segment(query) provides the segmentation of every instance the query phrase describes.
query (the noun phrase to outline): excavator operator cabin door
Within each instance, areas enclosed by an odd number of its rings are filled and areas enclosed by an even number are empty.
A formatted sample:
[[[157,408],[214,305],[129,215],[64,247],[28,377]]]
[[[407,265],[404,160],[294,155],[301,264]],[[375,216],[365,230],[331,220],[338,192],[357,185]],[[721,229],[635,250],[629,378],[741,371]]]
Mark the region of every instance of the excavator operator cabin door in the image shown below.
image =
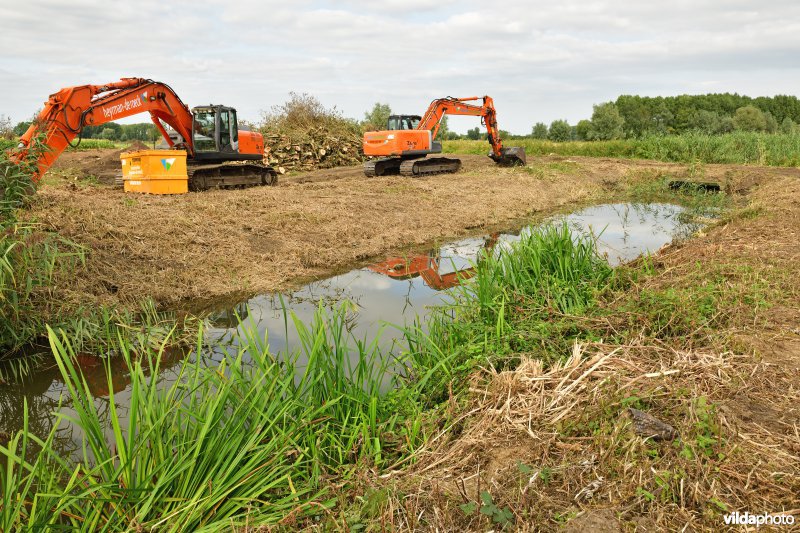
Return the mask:
[[[221,106],[213,106],[193,109],[193,119],[194,147],[197,152],[211,153],[215,152],[222,153],[238,153],[238,127],[236,113],[234,109]]]
[[[238,129],[236,111],[230,108],[219,108],[219,152],[238,152]]]
[[[197,152],[215,152],[219,151],[217,147],[217,114],[215,109],[211,108],[204,108],[200,109],[195,109],[193,113],[193,127],[194,147]]]

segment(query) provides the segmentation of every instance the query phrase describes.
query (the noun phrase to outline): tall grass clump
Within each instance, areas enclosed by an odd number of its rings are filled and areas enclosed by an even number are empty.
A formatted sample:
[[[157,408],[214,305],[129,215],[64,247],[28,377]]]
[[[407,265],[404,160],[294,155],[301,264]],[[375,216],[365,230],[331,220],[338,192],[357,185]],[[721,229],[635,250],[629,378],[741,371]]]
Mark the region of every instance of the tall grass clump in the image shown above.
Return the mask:
[[[46,336],[46,325],[68,330],[74,346],[80,350],[113,345],[119,333],[124,333],[134,345],[160,342],[177,322],[175,315],[157,312],[152,302],[143,302],[138,312],[103,308],[71,308],[66,312],[53,301],[52,286],[57,277],[84,263],[86,251],[82,246],[62,237],[58,233],[46,230],[25,214],[25,210],[36,192],[38,183],[34,179],[39,157],[46,148],[38,138],[20,157],[14,153],[0,152],[0,379],[17,379],[33,370],[35,357],[21,355],[20,349]],[[195,331],[191,323],[183,321],[184,331],[191,333]]]
[[[558,346],[565,346],[570,332],[557,329],[560,317],[584,313],[596,303],[598,294],[612,283],[614,271],[605,260],[598,255],[595,240],[591,236],[573,234],[566,224],[544,226],[522,236],[521,240],[506,249],[487,253],[475,264],[475,275],[470,283],[460,286],[455,295],[455,302],[438,310],[429,321],[427,332],[418,326],[405,331],[409,347],[409,376],[421,376],[420,384],[434,403],[438,401],[476,367],[500,361],[508,355],[550,343],[552,337],[559,339]],[[540,353],[543,357],[551,357],[551,349]]]
[[[49,339],[72,402],[72,414],[58,412],[57,417],[78,427],[83,435],[83,457],[74,460],[61,457],[52,446],[56,430],[42,440],[24,429],[0,449],[8,467],[0,473],[3,504],[0,510],[0,529],[8,531],[23,527],[43,529],[205,531],[235,528],[251,524],[291,524],[310,515],[323,512],[333,504],[325,482],[332,474],[341,477],[357,464],[378,467],[403,458],[421,439],[417,417],[402,416],[392,393],[381,395],[381,386],[388,376],[388,365],[377,362],[377,345],[354,341],[346,332],[344,309],[329,317],[320,310],[310,326],[299,327],[302,348],[291,356],[275,357],[253,325],[244,328],[236,347],[228,349],[218,364],[208,365],[201,356],[180,363],[174,382],[160,385],[156,378],[165,347],[135,350],[120,336],[118,349],[130,370],[130,401],[125,409],[115,400],[110,371],[108,375],[110,394],[102,413],[75,361],[76,353],[68,336],[50,330]],[[202,331],[198,337],[196,353],[203,353]],[[414,409],[403,399],[406,412]]]

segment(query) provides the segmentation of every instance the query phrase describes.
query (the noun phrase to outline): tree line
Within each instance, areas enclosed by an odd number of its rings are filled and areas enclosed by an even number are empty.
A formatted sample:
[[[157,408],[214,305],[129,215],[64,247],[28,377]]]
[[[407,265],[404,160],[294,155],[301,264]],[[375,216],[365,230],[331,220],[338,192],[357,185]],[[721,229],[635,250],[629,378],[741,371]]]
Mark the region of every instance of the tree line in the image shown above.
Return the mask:
[[[797,133],[800,122],[800,101],[797,97],[785,95],[753,98],[737,94],[726,93],[722,94],[684,95],[669,97],[646,97],[631,95],[621,95],[615,101],[594,105],[591,119],[585,119],[572,126],[565,120],[555,120],[549,126],[540,122],[533,126],[530,137],[557,141],[580,140],[609,140],[625,138],[638,138],[649,135],[678,135],[689,132],[697,132],[714,135],[740,131],[775,133]]]

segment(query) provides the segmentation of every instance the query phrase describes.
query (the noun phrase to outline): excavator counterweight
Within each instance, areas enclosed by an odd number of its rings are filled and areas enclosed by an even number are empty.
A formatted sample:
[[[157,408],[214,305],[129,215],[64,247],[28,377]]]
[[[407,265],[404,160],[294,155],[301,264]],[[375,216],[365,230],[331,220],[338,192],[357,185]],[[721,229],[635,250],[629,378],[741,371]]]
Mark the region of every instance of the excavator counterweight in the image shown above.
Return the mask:
[[[455,98],[450,97],[434,100],[424,115],[394,115],[389,117],[386,131],[366,132],[363,139],[363,148],[365,155],[381,158],[367,161],[363,166],[366,176],[378,176],[397,173],[407,176],[422,176],[432,174],[457,172],[461,167],[461,162],[458,158],[444,157],[429,158],[425,156],[442,152],[442,144],[435,141],[442,118],[446,115],[459,115],[478,116],[487,130],[487,137],[492,149],[488,156],[502,166],[526,165],[526,157],[523,147],[504,147],[500,138],[493,101],[488,95],[481,97]],[[482,100],[482,105],[468,103],[477,100]]]

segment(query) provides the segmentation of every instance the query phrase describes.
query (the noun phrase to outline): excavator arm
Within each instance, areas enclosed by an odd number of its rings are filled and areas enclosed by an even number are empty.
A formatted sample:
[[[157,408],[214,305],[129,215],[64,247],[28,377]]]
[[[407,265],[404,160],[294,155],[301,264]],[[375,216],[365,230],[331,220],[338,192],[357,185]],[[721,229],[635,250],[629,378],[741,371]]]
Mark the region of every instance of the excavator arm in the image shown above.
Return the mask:
[[[504,148],[500,137],[497,123],[496,112],[492,98],[488,96],[475,97],[459,98],[448,97],[435,100],[430,104],[416,129],[432,131],[432,138],[436,138],[443,116],[448,115],[456,115],[477,116],[481,117],[481,123],[486,127],[488,140],[492,149],[490,156],[495,162],[506,165],[526,164],[525,149],[516,147]],[[482,100],[482,105],[467,103]]]
[[[25,158],[33,140],[42,138],[46,149],[39,157],[36,181],[42,176],[58,157],[80,135],[85,126],[96,126],[148,111],[152,120],[170,147],[175,145],[166,131],[164,124],[170,125],[184,140],[182,147],[193,156],[192,113],[168,85],[150,80],[139,78],[123,78],[119,81],[103,85],[87,85],[64,88],[50,96],[43,109],[20,140],[19,150],[12,156],[19,160]]]
[[[488,96],[476,97],[454,98],[450,97],[434,100],[430,105],[416,129],[431,130],[433,139],[437,135],[442,119],[445,115],[456,115],[477,116],[481,117],[481,122],[487,129],[488,140],[496,157],[502,157],[503,147],[497,124],[496,112],[492,98]],[[466,102],[482,100],[482,105],[477,105]]]

